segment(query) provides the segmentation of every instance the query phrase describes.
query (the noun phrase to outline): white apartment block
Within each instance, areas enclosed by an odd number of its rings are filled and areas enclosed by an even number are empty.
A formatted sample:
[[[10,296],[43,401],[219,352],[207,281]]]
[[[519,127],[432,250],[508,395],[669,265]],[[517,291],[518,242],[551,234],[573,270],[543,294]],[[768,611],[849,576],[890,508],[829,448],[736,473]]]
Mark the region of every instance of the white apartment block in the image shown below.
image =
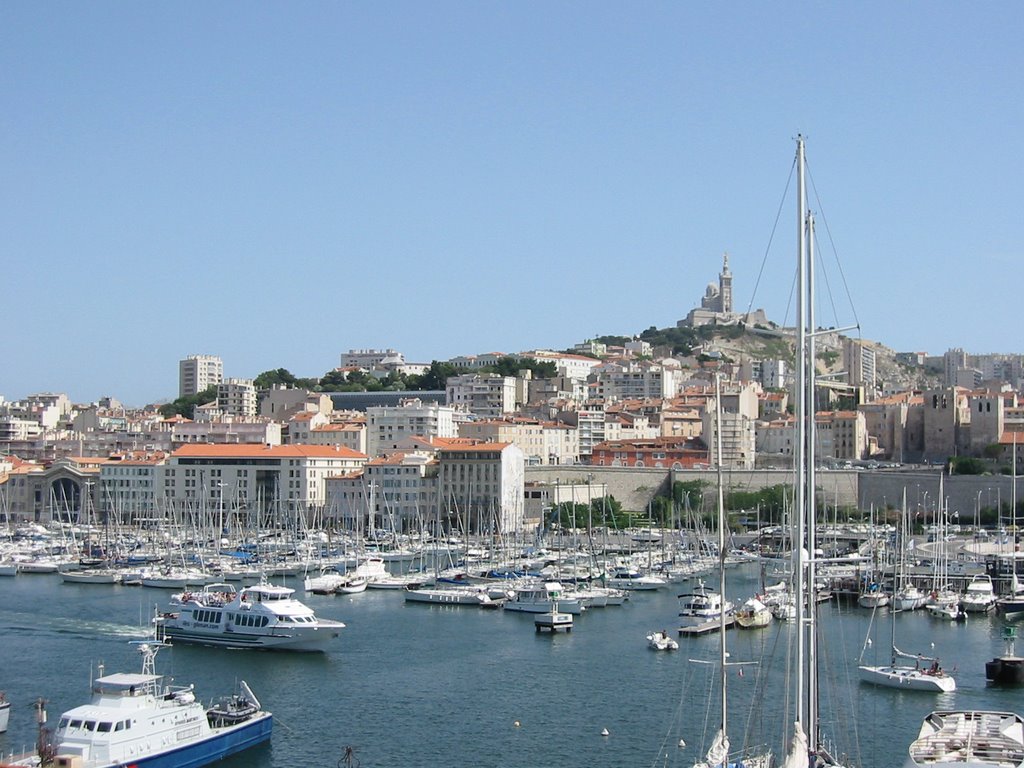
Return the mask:
[[[792,379],[791,367],[787,361],[779,359],[750,360],[750,378],[758,383],[765,389],[788,389]]]
[[[318,412],[303,411],[296,413],[287,420],[287,433],[285,443],[290,444],[311,444],[310,435],[312,430],[326,425],[330,423],[330,418],[326,415]]]
[[[492,532],[509,533],[521,530],[524,524],[524,456],[514,444],[484,443],[469,446],[449,446],[438,450],[438,477],[439,507],[444,518],[441,523],[449,529],[472,533]]]
[[[145,523],[159,517],[163,502],[163,495],[159,482],[161,478],[161,467],[166,463],[167,455],[162,452],[136,454],[120,459],[112,459],[100,466],[98,497],[96,503],[102,519],[115,520],[120,523]]]
[[[176,447],[186,444],[208,443],[215,444],[248,444],[257,443],[274,446],[282,444],[282,431],[280,423],[258,417],[246,419],[229,416],[224,416],[212,421],[203,422],[182,420],[172,423],[170,445]]]
[[[44,429],[37,421],[9,416],[0,418],[0,442],[7,442],[27,440],[42,434]]]
[[[351,349],[347,352],[340,355],[340,368],[347,368],[351,367],[371,370],[381,366],[384,361],[389,361],[399,365],[404,364],[404,355],[396,350],[390,349]]]
[[[328,499],[326,516],[348,530],[361,530],[368,539],[371,531],[380,530],[410,533],[436,528],[437,461],[429,453],[398,453],[370,460],[360,472],[329,478],[327,482]]]
[[[230,378],[218,384],[217,393],[217,405],[223,414],[244,417],[255,417],[257,412],[257,396],[253,379]]]
[[[306,442],[311,445],[340,446],[369,456],[367,449],[367,426],[365,421],[347,421],[349,422],[332,423],[311,429]]]
[[[469,438],[482,442],[515,444],[523,453],[525,464],[531,466],[574,464],[579,458],[578,430],[564,424],[525,418],[512,417],[504,419],[476,421],[461,425],[459,431],[459,438]]]
[[[329,414],[333,409],[333,403],[329,395],[318,393],[314,393],[304,389],[276,386],[267,390],[258,391],[259,415],[280,420],[285,420],[295,413],[303,411],[319,412]]]
[[[223,380],[223,363],[220,357],[208,355],[192,355],[179,362],[179,397],[192,396],[204,391],[209,387],[219,385]]]
[[[460,410],[467,411],[481,418],[497,418],[516,411],[516,379],[495,374],[464,374],[459,376],[451,377],[446,381],[446,401],[448,405]]]
[[[343,448],[320,446],[215,445],[200,444],[183,446],[175,450],[163,467],[159,492],[179,509],[206,509],[209,515],[214,507],[221,511],[226,505],[233,516],[248,515],[247,522],[265,525],[282,521],[282,515],[323,510],[327,500],[326,483],[328,478],[360,470],[366,462],[367,456]],[[259,519],[251,518],[254,511]]]
[[[712,402],[702,416],[703,429],[702,438],[709,450],[710,463],[714,464],[718,457],[718,440],[721,439],[723,467],[737,469],[753,469],[756,456],[756,420],[744,413],[723,410],[720,428],[717,422],[716,409]]]
[[[602,365],[602,361],[593,357],[555,352],[547,350],[536,350],[529,352],[522,353],[521,357],[532,359],[538,362],[550,362],[554,363],[558,375],[564,378],[585,381],[594,369]],[[605,345],[597,345],[603,349]]]
[[[876,387],[876,355],[875,350],[859,340],[848,338],[843,338],[843,365],[847,373],[849,384],[859,387],[864,387],[868,394],[869,399],[873,398]]]
[[[435,403],[425,403],[416,398],[401,401],[400,406],[378,406],[366,408],[366,428],[367,452],[369,456],[376,457],[401,448],[407,437],[415,436],[451,438],[458,436],[454,406]]]
[[[627,364],[607,364],[595,370],[590,379],[597,384],[596,396],[608,400],[655,399],[664,399],[674,397],[678,391],[678,381],[673,370],[667,370],[662,365],[650,363],[631,363]]]
[[[491,352],[478,355],[460,356],[452,358],[447,362],[455,367],[473,370],[495,365],[502,359],[510,355],[498,352]]]

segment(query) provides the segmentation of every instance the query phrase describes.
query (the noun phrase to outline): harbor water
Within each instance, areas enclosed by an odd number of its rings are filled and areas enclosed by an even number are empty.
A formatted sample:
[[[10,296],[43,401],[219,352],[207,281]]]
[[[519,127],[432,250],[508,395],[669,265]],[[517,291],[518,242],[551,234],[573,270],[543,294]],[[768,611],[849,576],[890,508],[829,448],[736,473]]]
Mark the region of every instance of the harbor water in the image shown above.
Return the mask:
[[[221,763],[229,768],[286,768],[335,765],[390,766],[621,768],[628,766],[689,766],[702,757],[719,722],[718,679],[719,636],[681,637],[678,652],[656,652],[647,648],[646,633],[663,628],[676,635],[678,596],[692,585],[676,584],[655,592],[634,593],[624,606],[585,610],[570,634],[536,634],[531,614],[405,603],[401,591],[381,590],[346,596],[304,595],[299,579],[274,579],[297,589],[297,596],[322,616],[348,625],[325,653],[253,652],[178,645],[159,654],[157,668],[180,684],[195,683],[197,697],[207,702],[245,680],[275,718],[272,743]],[[857,661],[871,624],[865,663],[888,663],[890,644],[889,614],[831,602],[821,605],[819,659],[823,737],[860,768],[900,767],[924,715],[938,708],[1022,709],[1021,692],[987,687],[983,664],[1003,651],[998,617],[973,616],[965,623],[944,623],[919,610],[896,616],[897,645],[906,652],[938,655],[957,680],[957,691],[940,695],[869,687],[857,681]],[[32,702],[44,697],[52,727],[61,712],[88,700],[90,679],[104,671],[138,671],[138,655],[128,641],[146,636],[154,610],[167,608],[170,592],[136,587],[63,583],[57,575],[21,575],[0,580],[1,688],[13,702],[8,733],[0,735],[3,754],[31,749],[37,735]],[[789,658],[795,626],[776,622],[762,630],[730,630],[727,636],[731,662],[756,662],[729,668],[730,734],[734,747],[748,739],[780,751],[787,740],[784,721],[793,704]],[[755,563],[729,570],[727,596],[737,604],[757,591],[759,575]]]

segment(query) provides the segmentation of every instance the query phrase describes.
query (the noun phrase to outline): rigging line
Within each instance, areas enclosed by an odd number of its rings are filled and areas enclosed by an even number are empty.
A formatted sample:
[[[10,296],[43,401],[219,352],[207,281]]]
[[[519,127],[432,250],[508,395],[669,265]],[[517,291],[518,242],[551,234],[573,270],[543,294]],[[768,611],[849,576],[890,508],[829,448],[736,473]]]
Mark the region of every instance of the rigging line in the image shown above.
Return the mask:
[[[808,164],[807,169],[807,175],[810,179],[811,183],[811,187],[821,215],[832,251],[851,310],[853,314],[855,323],[859,330],[860,326],[859,318],[850,291],[849,286],[838,255],[826,215],[815,184]]]
[[[750,301],[748,305],[747,314],[749,316],[754,302],[761,279],[763,275],[771,247],[782,213],[783,208],[796,168],[796,158],[794,157],[790,172],[779,206],[776,217],[762,260]]]

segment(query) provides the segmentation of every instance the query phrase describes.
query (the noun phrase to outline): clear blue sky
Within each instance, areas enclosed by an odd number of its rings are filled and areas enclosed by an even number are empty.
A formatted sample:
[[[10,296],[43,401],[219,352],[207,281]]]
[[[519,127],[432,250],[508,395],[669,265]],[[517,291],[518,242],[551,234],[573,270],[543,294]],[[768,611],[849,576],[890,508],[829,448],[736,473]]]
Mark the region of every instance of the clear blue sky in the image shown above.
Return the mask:
[[[818,312],[823,325],[848,324],[854,311],[866,337],[905,351],[1021,352],[1018,272],[1024,250],[1023,7],[1022,3],[372,2],[223,3],[25,2],[0,3],[0,217],[3,285],[0,393],[12,400],[36,391],[63,391],[79,402],[110,394],[133,406],[177,395],[177,360],[194,353],[220,355],[228,376],[248,377],[280,365],[302,376],[323,375],[349,347],[394,347],[416,362],[482,352],[567,347],[590,336],[671,326],[696,304],[729,251],[738,307],[763,307],[775,321],[787,320],[796,226],[792,190],[783,203],[797,132],[807,135],[810,171],[829,230],[818,227],[834,297]],[[837,257],[850,288],[848,301],[835,267]],[[766,271],[755,296],[754,283],[767,253]]]

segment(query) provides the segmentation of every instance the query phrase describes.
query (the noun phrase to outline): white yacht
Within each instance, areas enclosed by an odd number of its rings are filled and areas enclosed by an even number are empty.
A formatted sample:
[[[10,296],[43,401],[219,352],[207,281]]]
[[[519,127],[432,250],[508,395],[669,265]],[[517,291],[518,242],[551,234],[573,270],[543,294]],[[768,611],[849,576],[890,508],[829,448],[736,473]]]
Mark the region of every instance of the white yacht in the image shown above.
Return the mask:
[[[693,593],[679,594],[679,622],[680,628],[694,627],[719,620],[723,613],[728,614],[733,611],[733,603],[723,599],[722,595],[708,589],[701,580]]]
[[[515,587],[512,598],[504,603],[504,610],[532,613],[549,613],[557,603],[557,610],[574,615],[580,615],[584,609],[582,601],[578,598],[570,598],[563,592],[561,582],[528,582]]]
[[[482,607],[500,607],[501,602],[490,597],[487,588],[481,585],[469,584],[439,584],[432,587],[425,587],[414,589],[406,589],[404,596],[405,602],[413,602],[446,605],[468,605]]]
[[[7,731],[10,709],[11,705],[3,692],[0,692],[0,733]]]
[[[116,673],[94,679],[92,686],[92,701],[63,713],[56,730],[53,765],[77,768],[110,768],[127,765],[167,765],[201,767],[271,739],[272,715],[263,709],[244,681],[240,683],[240,692],[207,708],[196,699],[192,686],[171,686],[163,676],[155,673],[154,658],[163,644],[156,642],[138,643],[143,659],[142,673]],[[40,758],[33,756],[16,765],[37,765]]]
[[[626,566],[619,566],[607,578],[606,585],[613,588],[635,591],[644,590],[657,590],[667,585],[667,580],[661,577],[643,573],[634,567]]]
[[[983,613],[993,609],[996,604],[997,599],[991,578],[987,574],[982,575],[975,575],[968,584],[961,598],[960,604],[964,611],[971,613]]]
[[[156,620],[162,636],[176,641],[231,648],[281,649],[299,651],[323,651],[326,643],[338,636],[345,623],[318,618],[310,608],[292,596],[295,590],[286,587],[264,584],[244,588],[239,592],[227,583],[212,584],[198,592],[184,592],[172,598],[172,611],[159,615]]]

